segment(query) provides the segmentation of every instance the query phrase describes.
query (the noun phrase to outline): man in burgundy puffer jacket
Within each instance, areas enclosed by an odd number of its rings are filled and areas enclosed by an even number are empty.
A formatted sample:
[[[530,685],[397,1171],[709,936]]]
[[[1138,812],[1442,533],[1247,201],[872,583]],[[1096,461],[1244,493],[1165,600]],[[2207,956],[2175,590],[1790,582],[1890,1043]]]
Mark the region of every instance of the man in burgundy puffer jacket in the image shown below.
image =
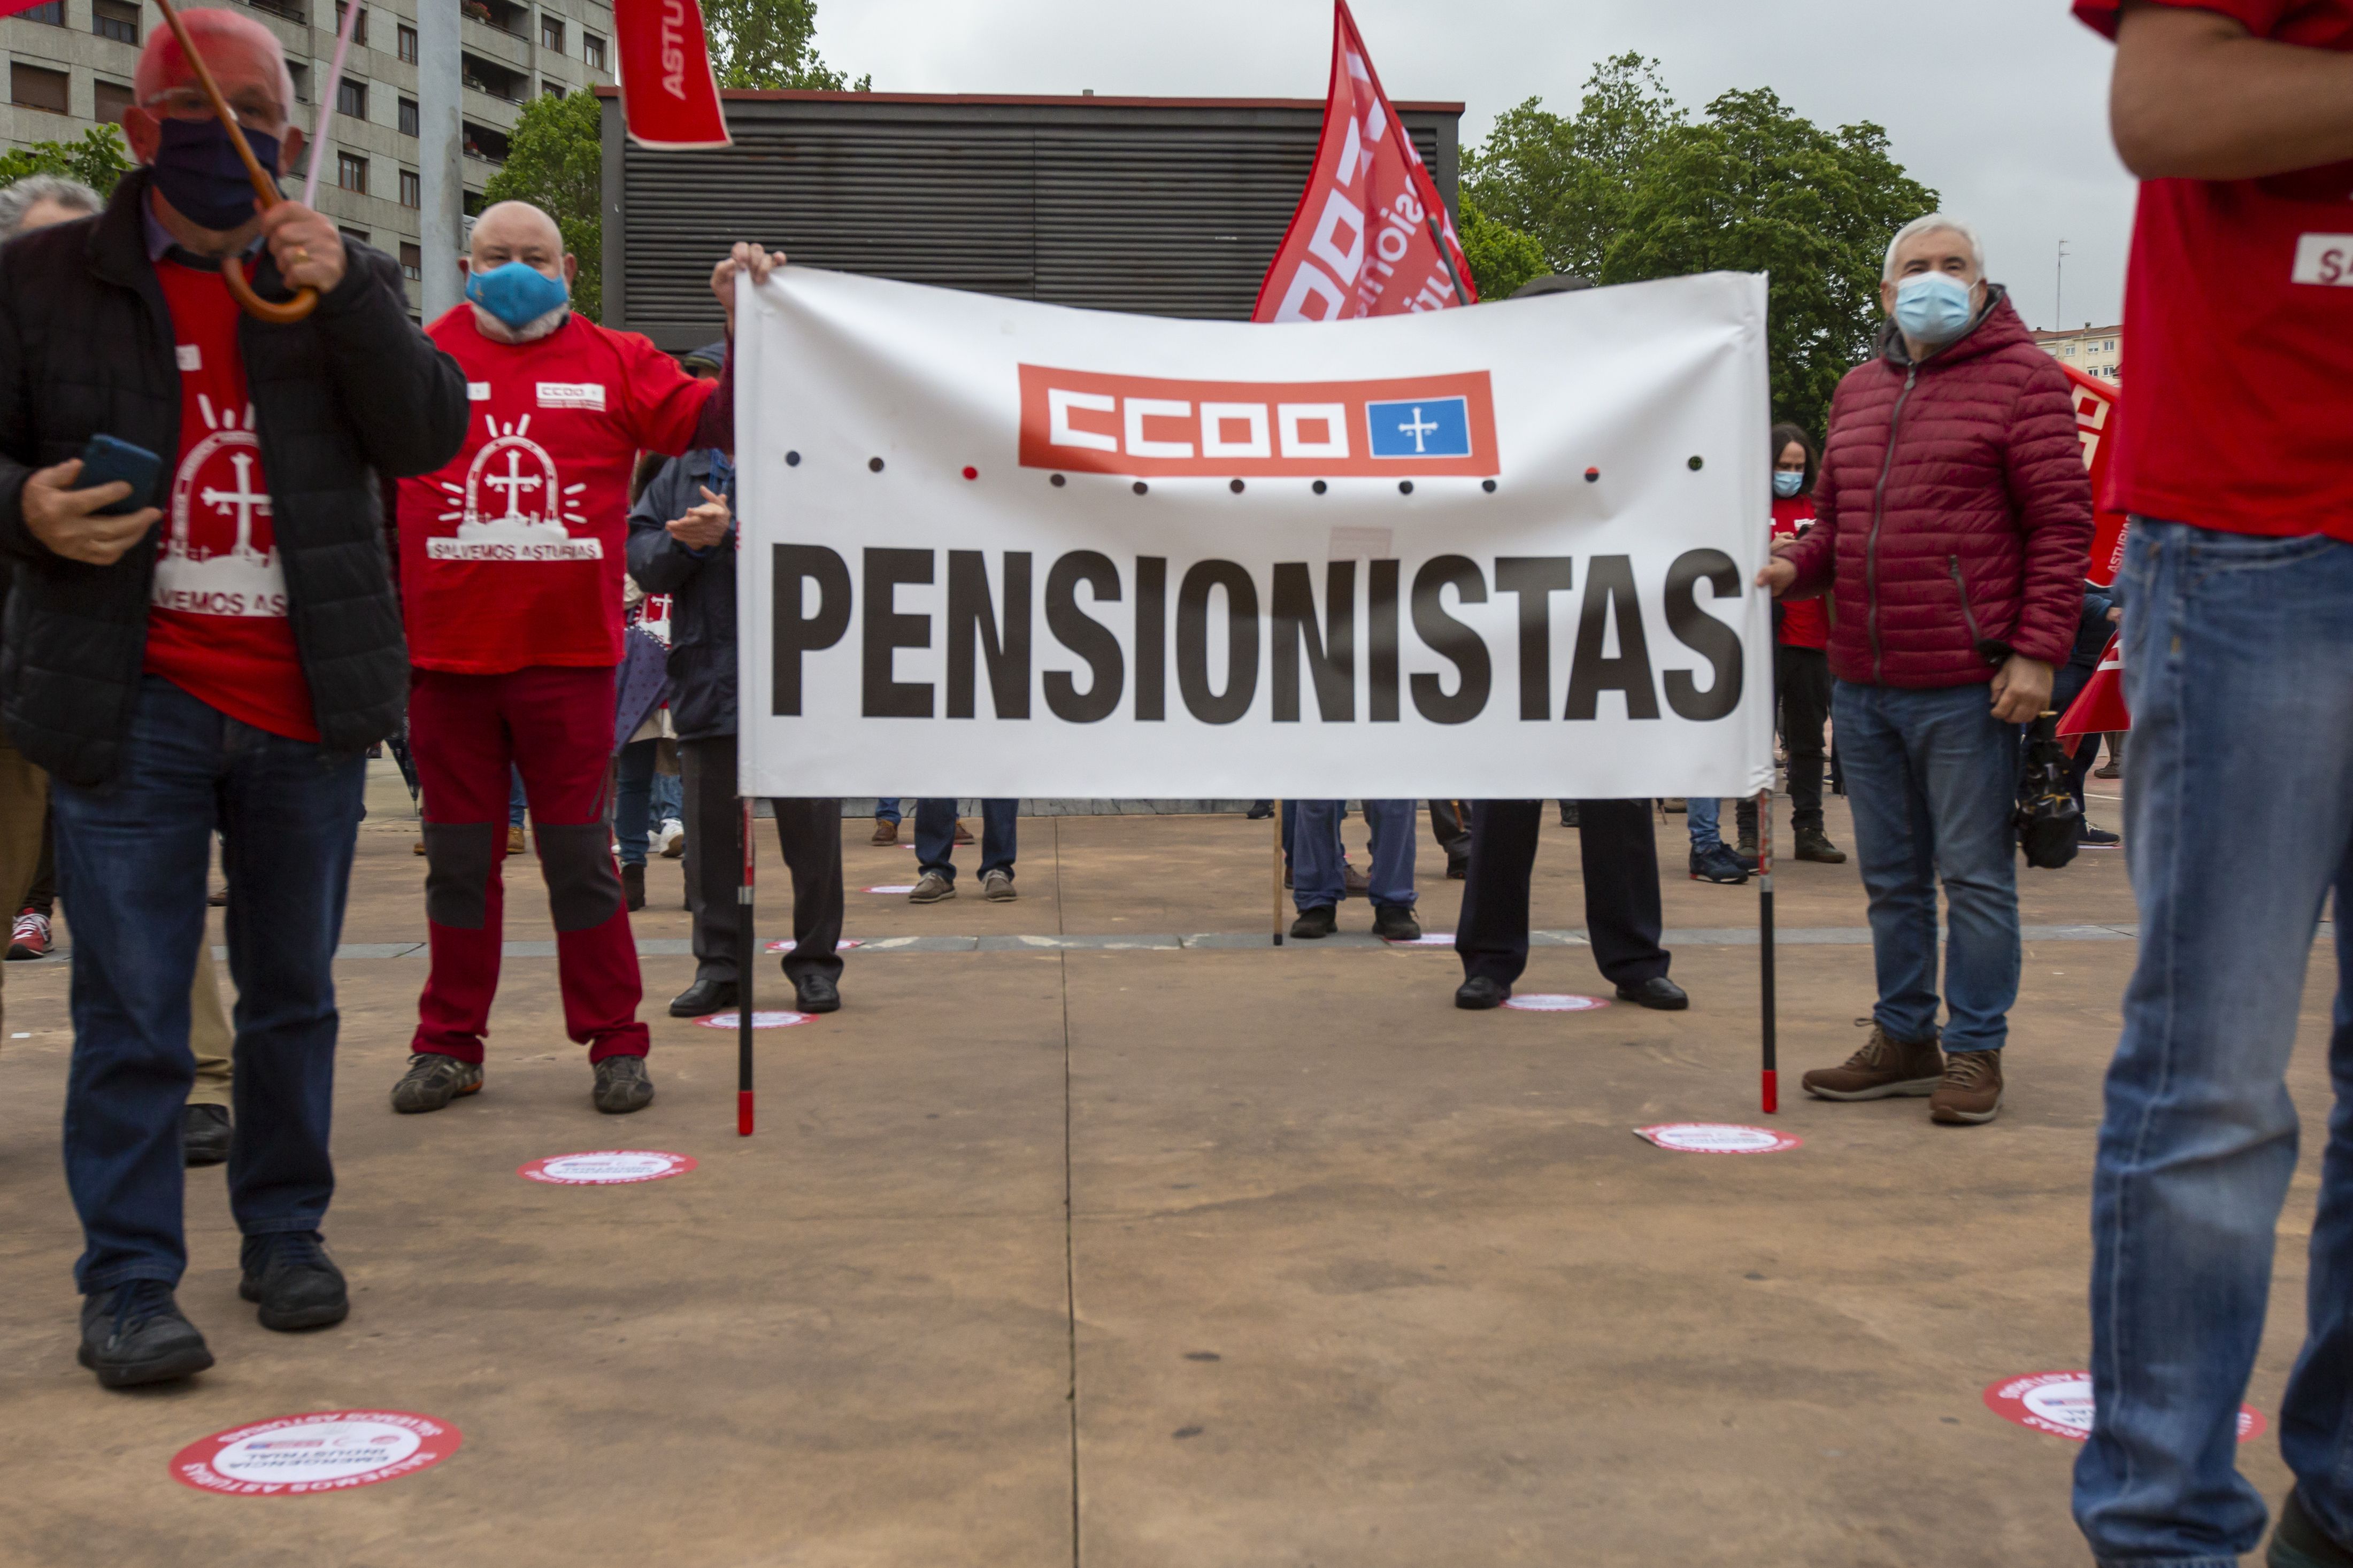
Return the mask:
[[[1890,317],[1877,357],[1846,374],[1833,398],[1811,531],[1781,547],[1758,581],[1778,593],[1831,590],[1837,614],[1828,655],[1835,679],[1833,718],[1869,903],[1879,994],[1870,1040],[1844,1065],[1805,1074],[1807,1091],[1833,1100],[1929,1095],[1935,1121],[1968,1124],[1992,1121],[2002,1095],[2000,1058],[2021,963],[2011,819],[2020,762],[2016,725],[2041,713],[2073,645],[2093,523],[2090,490],[2065,375],[2034,343],[2000,287],[1983,281],[1981,247],[1964,224],[1934,214],[1905,226],[1890,247],[1881,293]],[[1936,877],[1950,903],[1942,1056],[1937,1029]]]

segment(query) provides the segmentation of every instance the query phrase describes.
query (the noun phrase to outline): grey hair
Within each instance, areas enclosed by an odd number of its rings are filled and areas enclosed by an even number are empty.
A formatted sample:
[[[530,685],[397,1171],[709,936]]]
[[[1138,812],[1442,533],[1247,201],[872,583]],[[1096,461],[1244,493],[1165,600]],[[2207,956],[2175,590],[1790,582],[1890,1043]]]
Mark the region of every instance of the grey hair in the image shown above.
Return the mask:
[[[76,180],[56,174],[41,174],[26,176],[0,190],[0,237],[12,237],[21,231],[26,216],[34,205],[45,200],[68,208],[93,214],[102,210],[104,202],[92,188]]]
[[[1894,280],[1897,251],[1906,240],[1921,235],[1939,231],[1950,231],[1957,234],[1967,242],[1973,264],[1979,277],[1984,278],[1986,269],[1983,245],[1976,230],[1964,221],[1942,213],[1932,213],[1913,220],[1899,229],[1889,243],[1883,268],[1883,280]]]

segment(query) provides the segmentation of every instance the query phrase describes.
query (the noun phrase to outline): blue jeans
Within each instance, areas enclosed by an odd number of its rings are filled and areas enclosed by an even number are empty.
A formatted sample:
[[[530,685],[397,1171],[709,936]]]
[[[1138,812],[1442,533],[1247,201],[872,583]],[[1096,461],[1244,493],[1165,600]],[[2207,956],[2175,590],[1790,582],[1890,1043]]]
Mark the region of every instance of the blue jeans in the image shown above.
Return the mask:
[[[953,884],[956,874],[952,859],[957,801],[954,798],[918,799],[915,813],[915,842],[920,873],[936,872]],[[999,869],[1012,876],[1016,858],[1018,799],[984,799],[979,804],[984,825],[981,841],[981,875]]]
[[[69,1009],[75,1030],[64,1123],[66,1176],[87,1240],[75,1277],[86,1294],[142,1278],[176,1283],[185,1268],[181,1125],[195,1064],[189,1043],[191,987],[205,939],[210,837],[219,829],[231,896],[225,914],[235,1005],[234,1133],[227,1175],[231,1210],[243,1235],[318,1229],[334,1187],[328,1142],[338,1015],[332,974],[364,793],[364,758],[337,756],[229,719],[158,676],[143,678],[115,777],[99,787],[51,783],[59,895],[72,913],[74,946]]]
[[[2126,563],[2125,677],[2134,723],[2124,838],[2141,923],[2137,966],[2123,999],[2123,1033],[2108,1075],[2093,1193],[2092,1335],[2096,1423],[2075,1468],[2074,1513],[2100,1563],[2228,1568],[2260,1543],[2266,1507],[2235,1467],[2235,1419],[2263,1329],[2276,1223],[2297,1157],[2298,1116],[2284,1086],[2317,915],[2334,885],[2339,977],[2329,1058],[2335,1094],[2308,1254],[2307,1337],[2279,1413],[2280,1445],[2305,1509],[2329,1536],[2353,1542],[2353,1005],[2343,983],[2353,951],[2345,924],[2353,876],[2353,547],[2322,539],[2241,536],[2133,518]]]
[[[521,827],[524,825],[527,808],[524,786],[518,768],[511,767],[511,786],[509,801],[509,821],[511,827]]]
[[[2000,1048],[2007,1039],[2007,1012],[2016,999],[2021,958],[2013,825],[2019,756],[2015,728],[1994,720],[1988,686],[1903,689],[1839,680],[1832,700],[1873,944],[1878,997],[1873,1019],[1890,1037],[1910,1043],[1937,1038],[1937,881],[1941,877],[1948,906],[1944,1000],[1948,1017],[1942,1046],[1950,1053]]]
[[[895,825],[902,821],[901,802],[899,797],[878,800],[874,816],[878,822],[888,822]]]
[[[679,778],[657,772],[659,740],[650,738],[625,745],[617,757],[614,798],[614,832],[619,845],[620,864],[644,866],[648,857],[649,833],[660,821],[681,817]]]
[[[1320,907],[1338,907],[1345,896],[1340,823],[1345,807],[1342,800],[1304,800],[1297,803],[1293,866],[1294,906],[1300,911]],[[1416,901],[1414,873],[1418,805],[1414,800],[1364,800],[1364,811],[1370,831],[1368,895],[1377,908],[1413,908]]]
[[[1690,796],[1686,801],[1686,812],[1691,847],[1694,851],[1702,851],[1721,846],[1720,826],[1720,800],[1716,797]]]

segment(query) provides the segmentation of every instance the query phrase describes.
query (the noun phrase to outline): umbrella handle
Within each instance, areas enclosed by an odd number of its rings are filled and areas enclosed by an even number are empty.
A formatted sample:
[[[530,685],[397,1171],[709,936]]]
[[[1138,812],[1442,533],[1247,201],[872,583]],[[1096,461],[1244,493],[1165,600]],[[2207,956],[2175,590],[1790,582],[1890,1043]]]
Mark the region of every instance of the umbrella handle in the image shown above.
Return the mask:
[[[188,58],[202,89],[246,167],[264,211],[284,200],[271,177],[260,165],[203,57],[195,47],[171,0],[155,0],[158,7]],[[310,316],[319,301],[316,289],[305,285],[284,303],[263,300],[251,288],[239,259],[225,257],[221,275],[230,293],[248,314],[276,324],[290,324]]]

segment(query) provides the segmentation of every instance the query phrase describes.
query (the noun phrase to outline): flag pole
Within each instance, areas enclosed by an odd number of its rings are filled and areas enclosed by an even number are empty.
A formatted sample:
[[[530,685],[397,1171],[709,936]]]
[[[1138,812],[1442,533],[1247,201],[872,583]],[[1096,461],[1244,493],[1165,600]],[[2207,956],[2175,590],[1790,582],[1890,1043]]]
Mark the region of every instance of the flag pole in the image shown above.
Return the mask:
[[[1761,1078],[1761,1106],[1765,1114],[1778,1113],[1775,948],[1772,872],[1772,793],[1769,784],[1758,795],[1759,907],[1762,1073]]]
[[[737,895],[739,903],[738,959],[738,1136],[750,1137],[754,1131],[754,1010],[758,950],[754,905],[754,799],[748,795],[740,798],[739,832],[741,856],[741,880]]]
[[[1282,913],[1282,799],[1271,801],[1273,808],[1270,819],[1272,826],[1271,877],[1272,946],[1279,948],[1283,945]]]

